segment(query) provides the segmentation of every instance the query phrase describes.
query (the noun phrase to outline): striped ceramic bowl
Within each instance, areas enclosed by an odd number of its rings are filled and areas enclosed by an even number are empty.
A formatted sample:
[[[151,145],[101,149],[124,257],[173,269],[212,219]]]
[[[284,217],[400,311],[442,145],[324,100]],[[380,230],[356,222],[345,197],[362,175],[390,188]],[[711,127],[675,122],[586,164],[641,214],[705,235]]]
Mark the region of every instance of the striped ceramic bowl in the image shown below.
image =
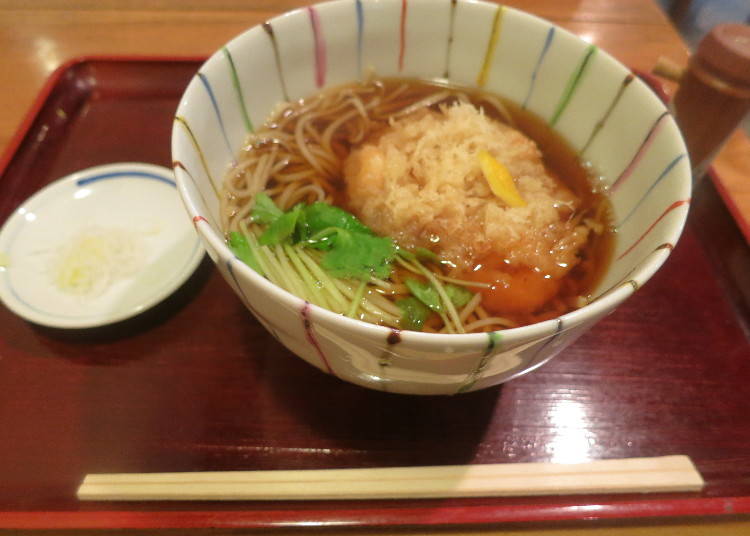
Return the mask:
[[[685,224],[690,195],[690,167],[681,135],[665,107],[639,79],[605,52],[546,21],[514,9],[472,0],[338,0],[292,11],[246,31],[215,53],[200,69],[187,88],[175,116],[172,144],[175,172],[182,198],[205,246],[224,278],[255,317],[285,346],[312,365],[343,380],[379,390],[416,394],[451,394],[489,387],[528,372],[548,361],[641,287],[667,259]],[[382,76],[445,78],[461,86],[479,87],[513,100],[546,119],[604,177],[610,188],[618,234],[612,263],[589,305],[550,321],[499,332],[457,335],[402,332],[353,320],[309,304],[270,283],[231,254],[218,223],[220,181],[248,133],[263,122],[276,103],[311,95],[323,88],[357,80],[370,68]]]

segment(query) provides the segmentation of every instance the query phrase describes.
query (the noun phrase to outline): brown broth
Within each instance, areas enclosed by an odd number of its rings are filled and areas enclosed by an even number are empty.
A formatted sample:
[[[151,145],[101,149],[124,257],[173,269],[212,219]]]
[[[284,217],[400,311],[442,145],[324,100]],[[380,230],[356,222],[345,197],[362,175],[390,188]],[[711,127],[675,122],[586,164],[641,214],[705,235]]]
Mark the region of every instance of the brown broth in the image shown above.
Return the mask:
[[[605,231],[600,235],[592,233],[587,245],[580,251],[581,263],[572,269],[567,278],[576,283],[567,294],[571,296],[584,296],[590,299],[590,294],[602,279],[609,265],[614,252],[615,236],[611,219],[612,212],[610,202],[599,181],[598,176],[594,174],[589,166],[584,165],[576,152],[565,139],[538,116],[527,110],[523,110],[515,104],[505,101],[518,129],[535,141],[542,152],[547,169],[573,191],[582,201],[582,210],[593,210],[601,206],[605,211]],[[583,263],[591,265],[584,268]]]
[[[583,296],[589,298],[591,293],[603,278],[613,256],[615,241],[615,236],[611,219],[612,212],[610,202],[596,175],[589,166],[585,165],[564,137],[550,127],[543,119],[529,111],[522,109],[514,103],[503,100],[514,120],[517,128],[537,143],[543,155],[545,164],[549,172],[570,188],[582,201],[582,210],[603,207],[606,212],[605,221],[605,231],[600,235],[592,233],[587,245],[580,252],[581,262],[566,276],[570,283],[575,283],[570,290],[562,292],[568,296]]]

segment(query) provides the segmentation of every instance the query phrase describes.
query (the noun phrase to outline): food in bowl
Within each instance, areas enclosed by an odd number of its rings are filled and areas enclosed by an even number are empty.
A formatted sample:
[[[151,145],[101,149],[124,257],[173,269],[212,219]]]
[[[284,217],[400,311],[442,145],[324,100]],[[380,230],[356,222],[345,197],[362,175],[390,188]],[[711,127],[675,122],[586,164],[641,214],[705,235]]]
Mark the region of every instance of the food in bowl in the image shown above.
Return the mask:
[[[436,2],[432,0],[333,0],[285,13],[247,31],[226,44],[205,63],[188,86],[176,112],[172,141],[173,162],[181,197],[211,259],[234,293],[266,329],[293,353],[329,375],[373,389],[409,394],[449,394],[472,391],[502,383],[542,366],[641,288],[667,259],[683,228],[690,199],[690,172],[685,147],[676,125],[660,100],[631,71],[604,52],[551,23],[509,7],[479,0]],[[330,141],[336,161],[317,154],[322,195],[306,183],[286,195],[253,181],[237,187],[245,198],[254,197],[260,204],[236,202],[222,193],[223,180],[248,136],[271,116],[280,117],[279,103],[312,100],[334,88],[350,85],[370,71],[387,80],[446,80],[448,91],[468,87],[467,100],[499,129],[504,128],[492,103],[476,101],[480,92],[521,104],[519,114],[510,113],[522,132],[539,143],[547,169],[564,180],[585,212],[579,223],[589,230],[580,256],[605,259],[589,272],[593,288],[570,293],[571,303],[590,293],[593,299],[577,309],[536,309],[533,317],[514,319],[513,312],[485,313],[518,323],[474,325],[469,333],[460,315],[482,291],[482,281],[472,280],[460,270],[487,255],[480,239],[457,256],[467,238],[451,242],[442,235],[436,245],[419,225],[387,228],[395,218],[411,218],[381,199],[397,196],[398,174],[383,182],[383,196],[357,195],[361,207],[350,203],[362,172],[375,169],[378,154],[397,150],[409,154],[395,125],[426,129],[420,121],[442,122],[441,107],[397,118],[379,134],[357,140],[354,152]],[[350,287],[337,290],[347,299],[330,309],[315,305],[317,271],[327,260],[330,275],[345,262],[326,249],[299,248],[306,257],[291,257],[288,251],[299,247],[297,223],[311,213],[324,223],[333,213],[337,237],[346,236],[365,253],[378,249],[380,260],[390,258],[390,272],[365,255],[343,266],[363,269],[362,278],[338,274]],[[486,144],[465,160],[474,166],[474,185],[483,189],[485,213],[498,195],[514,199],[505,170],[523,202],[531,201],[509,156]],[[567,180],[581,171],[578,161],[546,141],[547,123],[603,178],[594,180],[592,192],[606,193],[600,212],[591,209],[597,202]],[[270,258],[268,268],[280,277],[270,280],[241,260],[272,226],[292,240],[265,245],[286,257]],[[401,321],[403,309],[370,283],[373,272],[383,284],[410,288],[413,329]],[[316,276],[297,292],[283,270],[314,256],[321,262],[304,264]],[[262,170],[253,159],[280,147],[274,143],[244,153],[233,169],[249,166]],[[363,307],[376,302],[390,308],[391,323],[381,322],[377,310]],[[594,248],[588,239],[597,238],[591,216],[617,235],[604,233]],[[416,260],[441,284],[445,298],[416,265]],[[448,294],[472,294],[466,305],[456,305]],[[341,165],[341,182],[328,180],[328,171]],[[426,314],[418,293],[440,311]],[[313,137],[309,120],[299,130],[304,137]],[[566,277],[588,268],[582,259]],[[419,275],[403,269],[402,261],[417,267]],[[523,111],[540,119],[539,130]],[[394,273],[411,280],[386,281]],[[370,288],[367,302],[356,297]],[[243,236],[240,222],[254,232]],[[467,191],[453,188],[452,195]]]
[[[261,128],[250,134],[223,183],[222,220],[229,244],[239,258],[277,285],[307,301],[349,317],[400,329],[448,333],[502,330],[554,318],[584,305],[611,257],[613,236],[610,205],[604,189],[567,143],[534,114],[513,103],[485,92],[428,81],[373,77],[366,81],[342,85],[279,107]]]

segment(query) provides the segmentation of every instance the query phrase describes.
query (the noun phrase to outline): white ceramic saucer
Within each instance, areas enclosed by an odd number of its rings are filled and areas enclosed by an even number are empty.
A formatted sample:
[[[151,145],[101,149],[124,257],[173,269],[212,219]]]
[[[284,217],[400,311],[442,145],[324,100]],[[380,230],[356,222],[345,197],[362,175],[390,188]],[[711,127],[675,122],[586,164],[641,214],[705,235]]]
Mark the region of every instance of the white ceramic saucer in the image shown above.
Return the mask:
[[[144,311],[163,300],[183,284],[201,263],[204,251],[180,200],[171,170],[160,166],[138,163],[117,163],[90,168],[59,179],[36,193],[19,206],[0,229],[0,299],[10,310],[36,324],[59,328],[92,328],[124,320]],[[108,267],[104,270],[85,271],[98,265]],[[94,263],[91,259],[108,259],[103,263]]]

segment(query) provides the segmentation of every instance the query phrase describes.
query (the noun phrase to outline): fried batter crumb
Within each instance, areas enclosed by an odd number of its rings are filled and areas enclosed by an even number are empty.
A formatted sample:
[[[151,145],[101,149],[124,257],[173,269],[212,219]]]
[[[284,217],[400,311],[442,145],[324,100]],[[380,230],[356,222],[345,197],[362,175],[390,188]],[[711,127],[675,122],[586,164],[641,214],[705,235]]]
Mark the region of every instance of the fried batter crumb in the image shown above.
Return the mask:
[[[510,265],[530,267],[555,276],[564,275],[577,261],[577,253],[587,240],[588,228],[573,222],[571,218],[581,201],[545,168],[540,151],[534,142],[514,128],[489,118],[471,104],[459,103],[433,111],[416,113],[396,121],[375,139],[352,152],[343,167],[350,207],[357,216],[377,233],[392,237],[403,247],[427,247],[462,268],[469,268],[481,259],[497,255]],[[521,195],[527,203],[525,207],[509,207],[492,193],[480,169],[478,151],[485,149],[509,170]]]

